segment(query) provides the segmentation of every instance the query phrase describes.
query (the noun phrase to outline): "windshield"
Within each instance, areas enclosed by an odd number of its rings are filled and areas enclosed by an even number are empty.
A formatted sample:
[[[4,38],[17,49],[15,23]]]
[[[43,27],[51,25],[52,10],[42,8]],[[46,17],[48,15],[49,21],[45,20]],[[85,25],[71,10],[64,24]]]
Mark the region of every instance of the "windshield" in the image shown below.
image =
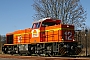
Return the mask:
[[[32,29],[33,28],[36,29],[34,28],[39,28],[40,26],[40,22],[36,23],[33,23]]]

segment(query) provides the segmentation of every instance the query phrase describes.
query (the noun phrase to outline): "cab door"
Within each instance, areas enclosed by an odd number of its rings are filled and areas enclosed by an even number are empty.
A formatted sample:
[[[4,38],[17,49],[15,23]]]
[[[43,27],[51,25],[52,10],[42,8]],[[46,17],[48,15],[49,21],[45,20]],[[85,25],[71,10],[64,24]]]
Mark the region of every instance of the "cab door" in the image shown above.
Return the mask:
[[[40,41],[40,22],[36,22],[38,23],[33,23],[32,29],[31,32],[31,43],[39,43]]]
[[[42,23],[41,25],[40,30],[40,42],[46,42],[46,38],[45,31],[45,27]]]

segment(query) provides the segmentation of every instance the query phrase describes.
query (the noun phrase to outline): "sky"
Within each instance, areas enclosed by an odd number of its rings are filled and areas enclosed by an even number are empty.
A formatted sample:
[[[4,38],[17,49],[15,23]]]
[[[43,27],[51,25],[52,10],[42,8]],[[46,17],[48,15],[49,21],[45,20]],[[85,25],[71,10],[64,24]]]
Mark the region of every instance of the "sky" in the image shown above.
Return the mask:
[[[35,10],[33,8],[32,4],[34,3],[33,0],[0,0],[0,34],[3,35],[4,35],[9,32],[13,32],[13,31],[22,29],[29,28],[32,26],[32,25],[33,20],[34,22],[33,17],[35,14]],[[90,17],[89,18],[90,14],[90,10],[89,3],[90,5],[90,0],[81,0],[80,2],[82,5],[85,11],[87,11],[87,15],[86,24],[89,28],[90,26],[90,19],[89,21]]]

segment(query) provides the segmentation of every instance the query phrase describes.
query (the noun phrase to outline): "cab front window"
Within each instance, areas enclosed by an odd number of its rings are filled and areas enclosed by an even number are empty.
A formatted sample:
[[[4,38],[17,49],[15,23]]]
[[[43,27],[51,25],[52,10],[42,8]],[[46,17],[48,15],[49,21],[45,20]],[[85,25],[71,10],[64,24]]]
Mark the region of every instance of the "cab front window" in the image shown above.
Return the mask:
[[[36,23],[33,23],[33,24],[32,28],[35,29],[40,27],[40,22]]]

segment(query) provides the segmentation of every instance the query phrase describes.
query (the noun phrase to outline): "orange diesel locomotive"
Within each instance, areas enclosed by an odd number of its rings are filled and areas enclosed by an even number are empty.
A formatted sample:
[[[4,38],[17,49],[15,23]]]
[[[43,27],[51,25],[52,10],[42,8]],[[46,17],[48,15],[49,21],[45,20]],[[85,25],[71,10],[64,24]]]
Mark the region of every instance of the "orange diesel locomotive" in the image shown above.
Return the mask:
[[[46,18],[33,22],[32,28],[28,28],[23,30],[18,30],[11,33],[7,33],[6,36],[6,45],[5,43],[2,49],[2,50],[5,54],[9,53],[10,54],[21,54],[19,55],[26,54],[31,55],[33,54],[42,55],[42,54],[51,56],[52,55],[76,55],[80,53],[81,52],[81,48],[78,44],[78,43],[74,38],[74,26],[72,25],[65,24],[61,24],[61,20],[53,19],[49,18]]]

